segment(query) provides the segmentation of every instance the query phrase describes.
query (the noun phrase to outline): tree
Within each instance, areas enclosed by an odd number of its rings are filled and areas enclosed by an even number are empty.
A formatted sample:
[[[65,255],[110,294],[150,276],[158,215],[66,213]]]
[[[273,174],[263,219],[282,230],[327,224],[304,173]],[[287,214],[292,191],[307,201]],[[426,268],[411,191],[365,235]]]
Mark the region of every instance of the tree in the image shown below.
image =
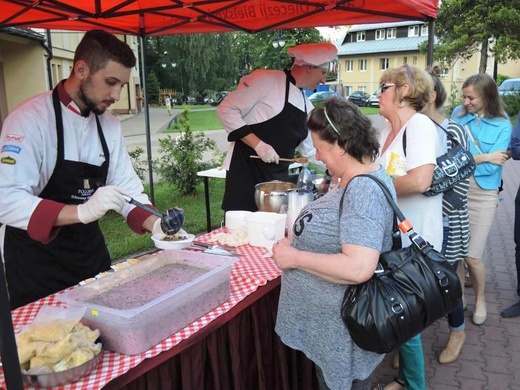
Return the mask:
[[[238,77],[249,73],[255,69],[274,69],[283,68],[290,66],[292,59],[287,56],[287,49],[298,44],[323,42],[324,40],[316,28],[311,28],[307,29],[296,29],[277,31],[269,30],[253,34],[241,32],[237,32],[233,47],[233,52],[238,61]],[[273,47],[273,41],[279,37],[279,33],[283,38],[286,44],[281,48],[277,48]]]
[[[449,65],[458,58],[467,59],[480,50],[481,58],[478,72],[485,73],[488,57],[488,53],[492,53],[498,63],[503,63],[510,59],[516,60],[520,58],[520,0],[444,0],[440,3],[438,17],[435,26],[436,35],[439,39],[439,43],[434,46],[434,57],[441,61],[446,61]]]

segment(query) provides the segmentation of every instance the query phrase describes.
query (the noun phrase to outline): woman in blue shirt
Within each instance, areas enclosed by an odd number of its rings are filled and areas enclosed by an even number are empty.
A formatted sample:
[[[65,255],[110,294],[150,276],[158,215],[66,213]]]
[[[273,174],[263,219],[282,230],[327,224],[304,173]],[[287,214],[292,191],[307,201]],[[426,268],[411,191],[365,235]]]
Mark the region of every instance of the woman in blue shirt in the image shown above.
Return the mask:
[[[463,106],[459,114],[452,119],[464,126],[468,134],[470,150],[475,159],[477,166],[474,176],[470,180],[470,185],[468,193],[468,205],[470,224],[470,241],[466,261],[475,291],[475,306],[472,319],[477,326],[484,323],[487,317],[486,303],[484,294],[485,288],[485,268],[482,259],[487,239],[492,226],[498,204],[498,189],[501,183],[503,166],[508,157],[507,150],[510,141],[512,129],[510,121],[506,119],[503,101],[499,95],[495,81],[488,74],[476,74],[466,79],[462,86],[463,98]]]

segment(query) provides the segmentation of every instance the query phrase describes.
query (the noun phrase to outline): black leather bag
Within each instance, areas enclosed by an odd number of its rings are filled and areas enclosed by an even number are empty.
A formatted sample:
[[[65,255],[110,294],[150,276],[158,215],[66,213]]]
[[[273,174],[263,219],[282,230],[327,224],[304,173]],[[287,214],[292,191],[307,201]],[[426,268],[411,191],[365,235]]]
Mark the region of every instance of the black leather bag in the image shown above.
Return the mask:
[[[445,132],[452,143],[453,147],[446,153],[436,158],[436,165],[433,176],[431,186],[423,194],[427,196],[434,196],[451,190],[457,183],[470,177],[474,172],[476,168],[476,164],[472,155],[469,150],[465,148],[445,129],[439,124],[432,120],[438,128]],[[403,147],[406,156],[406,131],[403,136]]]
[[[412,226],[405,218],[393,200],[385,184],[375,177],[368,175],[359,175],[370,177],[380,186],[400,222],[399,229],[408,235],[412,243],[409,247],[396,249],[381,254],[375,274],[367,282],[347,288],[341,307],[341,316],[354,342],[362,349],[382,354],[395,350],[402,344],[451,311],[462,297],[460,282],[454,269],[433,247],[414,231]],[[394,223],[394,234],[399,234],[396,223]]]

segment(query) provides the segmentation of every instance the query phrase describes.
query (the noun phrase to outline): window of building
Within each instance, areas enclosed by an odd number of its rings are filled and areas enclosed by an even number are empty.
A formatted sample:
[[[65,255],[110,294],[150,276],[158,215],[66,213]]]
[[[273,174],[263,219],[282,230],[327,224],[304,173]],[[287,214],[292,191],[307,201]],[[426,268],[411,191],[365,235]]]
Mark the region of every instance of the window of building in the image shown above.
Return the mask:
[[[358,42],[363,41],[365,41],[366,37],[365,31],[359,31],[361,32],[357,32],[357,40]]]
[[[347,72],[351,72],[355,69],[353,69],[353,65],[354,61],[352,60],[346,60],[346,62],[345,67]]]
[[[403,59],[403,65],[407,64],[408,63],[407,56],[404,56]]]
[[[345,87],[346,91],[346,96],[348,96],[352,94],[353,90],[353,86],[347,86]]]
[[[381,58],[380,61],[380,68],[381,70],[385,70],[389,68],[389,58]]]
[[[358,91],[365,92],[366,92],[366,86],[360,86],[359,88],[358,86]]]
[[[448,76],[449,72],[449,69],[447,68],[443,68],[440,73],[441,78],[442,77],[444,77]]]
[[[376,29],[376,34],[375,39],[378,40],[384,40],[385,38],[385,30],[383,29],[378,29],[377,31]]]
[[[390,28],[386,30],[386,38],[388,39],[392,39],[396,38],[397,33],[396,35],[397,29],[395,28]]]
[[[367,69],[367,61],[366,59],[362,59],[358,61],[358,65],[359,71],[366,71]]]
[[[409,26],[408,33],[408,37],[414,37],[419,36],[419,26],[417,25],[413,26]]]
[[[417,56],[413,56],[413,60],[412,64],[415,65],[417,65],[417,59],[418,61]]]
[[[421,31],[421,36],[427,36],[428,34],[428,24],[424,24],[423,26],[422,24]]]

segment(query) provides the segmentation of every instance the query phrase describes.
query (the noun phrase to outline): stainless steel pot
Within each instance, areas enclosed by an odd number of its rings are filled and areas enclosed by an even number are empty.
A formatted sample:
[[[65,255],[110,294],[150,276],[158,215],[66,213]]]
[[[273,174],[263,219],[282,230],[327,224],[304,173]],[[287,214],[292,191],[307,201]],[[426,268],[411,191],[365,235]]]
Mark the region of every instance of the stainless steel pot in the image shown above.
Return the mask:
[[[255,202],[259,210],[260,211],[273,212],[278,213],[283,205],[287,205],[288,201],[287,193],[296,188],[296,184],[276,180],[274,181],[260,183],[255,186]]]

